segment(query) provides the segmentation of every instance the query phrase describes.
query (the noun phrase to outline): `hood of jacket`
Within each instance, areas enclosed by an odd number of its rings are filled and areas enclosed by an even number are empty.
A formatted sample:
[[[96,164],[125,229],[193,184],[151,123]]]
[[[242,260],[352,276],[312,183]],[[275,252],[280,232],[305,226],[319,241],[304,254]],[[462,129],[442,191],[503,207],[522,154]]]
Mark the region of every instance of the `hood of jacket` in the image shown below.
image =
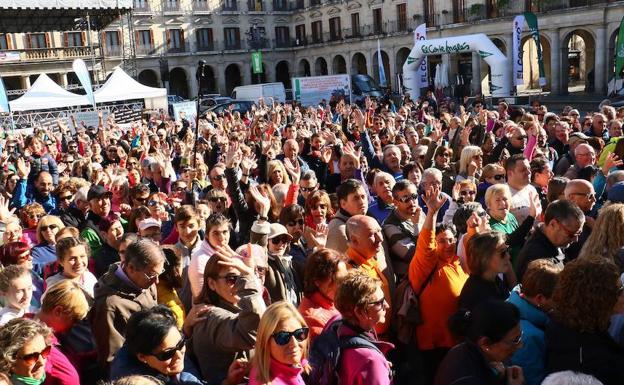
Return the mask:
[[[520,313],[520,318],[529,322],[539,328],[543,330],[545,329],[549,321],[549,318],[547,314],[535,306],[530,303],[520,295],[521,290],[521,286],[519,285],[512,290],[508,301],[517,307]]]

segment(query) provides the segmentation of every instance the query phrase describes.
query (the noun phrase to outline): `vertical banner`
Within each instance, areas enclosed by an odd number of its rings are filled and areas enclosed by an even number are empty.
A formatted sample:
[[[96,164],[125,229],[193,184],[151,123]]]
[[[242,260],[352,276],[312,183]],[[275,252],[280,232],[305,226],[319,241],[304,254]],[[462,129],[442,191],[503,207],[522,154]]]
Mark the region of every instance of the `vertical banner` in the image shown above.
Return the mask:
[[[257,52],[252,52],[251,56],[252,66],[252,70],[254,74],[262,74],[263,72],[262,59],[262,55],[260,51],[255,51]]]
[[[6,90],[1,76],[0,79],[0,112],[2,112],[6,113],[10,112],[10,107],[7,94],[6,95]]]
[[[539,83],[540,87],[546,86],[546,81],[544,65],[539,32],[537,18],[535,14],[531,12],[525,12],[524,16],[530,31],[532,37],[536,45],[538,61],[539,73]]]
[[[89,72],[85,63],[82,59],[75,59],[73,62],[72,67],[85,91],[88,99],[95,109],[96,105],[95,99],[91,83]]]
[[[624,78],[622,75],[622,71],[624,70],[624,18],[623,16],[619,29],[619,33],[617,39],[616,45],[615,62],[615,78],[620,78],[620,79]]]
[[[513,46],[513,51],[512,56],[513,61],[514,85],[518,86],[523,84],[523,54],[521,44],[521,37],[524,27],[526,21],[524,15],[519,15],[514,18],[513,25],[513,36],[512,40]]]
[[[427,59],[426,55],[422,60],[418,68],[417,79],[417,83],[419,88],[423,88],[428,87],[428,76]],[[423,23],[416,28],[414,32],[414,44],[421,40],[426,40],[426,23]]]
[[[377,53],[379,77],[379,85],[382,87],[387,87],[387,82],[386,78],[384,65],[380,47],[380,40],[378,39],[378,47]]]

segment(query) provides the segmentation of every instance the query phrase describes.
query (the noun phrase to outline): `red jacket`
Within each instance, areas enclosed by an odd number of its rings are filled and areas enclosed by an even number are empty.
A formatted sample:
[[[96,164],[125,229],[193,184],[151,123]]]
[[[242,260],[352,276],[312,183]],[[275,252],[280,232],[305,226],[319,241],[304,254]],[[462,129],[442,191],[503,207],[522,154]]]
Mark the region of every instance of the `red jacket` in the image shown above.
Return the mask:
[[[339,315],[339,311],[335,308],[334,303],[328,298],[319,292],[315,292],[310,296],[304,296],[299,306],[299,311],[310,329],[310,339],[309,344],[320,334],[329,320]]]

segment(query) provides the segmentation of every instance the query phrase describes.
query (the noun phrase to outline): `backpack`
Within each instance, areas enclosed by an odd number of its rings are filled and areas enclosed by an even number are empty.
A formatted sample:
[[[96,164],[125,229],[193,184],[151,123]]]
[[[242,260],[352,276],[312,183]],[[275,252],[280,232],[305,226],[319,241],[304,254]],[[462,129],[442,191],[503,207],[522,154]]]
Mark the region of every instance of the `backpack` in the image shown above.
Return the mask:
[[[367,348],[375,350],[383,355],[383,354],[375,344],[361,335],[338,337],[338,329],[343,323],[342,319],[332,321],[312,343],[309,355],[309,362],[312,369],[310,374],[306,383],[316,385],[340,385],[339,372],[340,356],[342,351],[346,349],[361,348]]]

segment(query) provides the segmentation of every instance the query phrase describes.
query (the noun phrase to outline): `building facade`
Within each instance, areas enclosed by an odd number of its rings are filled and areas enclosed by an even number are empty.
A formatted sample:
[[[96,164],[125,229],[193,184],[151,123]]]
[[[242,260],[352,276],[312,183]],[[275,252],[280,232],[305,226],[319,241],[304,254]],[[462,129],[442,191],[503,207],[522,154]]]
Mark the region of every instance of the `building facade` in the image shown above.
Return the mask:
[[[290,78],[297,76],[351,73],[366,73],[378,79],[378,39],[382,54],[382,63],[390,87],[397,90],[402,66],[413,46],[413,31],[419,24],[426,23],[428,37],[435,38],[485,32],[505,55],[512,57],[512,21],[515,15],[528,11],[535,12],[538,17],[547,82],[543,90],[564,94],[574,88],[606,95],[607,83],[613,75],[615,41],[624,11],[624,1],[592,0],[135,0],[133,13],[91,34],[91,45],[85,30],[35,34],[0,34],[0,72],[9,90],[16,94],[28,86],[36,74],[45,72],[65,88],[79,83],[71,71],[71,60],[82,57],[94,71],[97,81],[102,81],[119,64],[146,85],[169,87],[169,93],[188,98],[197,94],[196,68],[198,60],[206,60],[209,67],[207,92],[229,95],[235,86],[261,82],[281,81],[290,89]],[[429,56],[429,76],[432,80],[437,63],[446,63],[451,85],[462,84],[473,92],[489,93],[487,64],[476,54]],[[537,87],[537,57],[535,44],[525,29],[522,37],[525,83],[518,91]],[[263,74],[252,74],[250,50],[261,50],[263,60]]]

